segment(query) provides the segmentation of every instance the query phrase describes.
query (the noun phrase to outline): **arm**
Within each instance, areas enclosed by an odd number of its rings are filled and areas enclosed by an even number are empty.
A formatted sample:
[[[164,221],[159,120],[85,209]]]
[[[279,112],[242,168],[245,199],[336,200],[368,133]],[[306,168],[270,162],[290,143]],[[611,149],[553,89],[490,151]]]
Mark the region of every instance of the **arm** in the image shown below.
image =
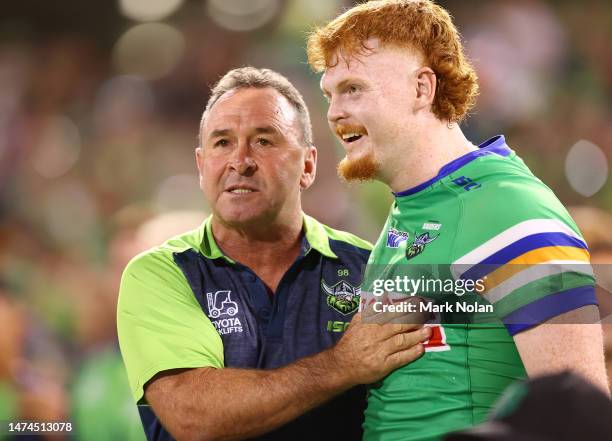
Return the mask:
[[[159,374],[150,381],[145,390],[145,397],[166,428],[177,440],[211,440],[216,439],[231,440],[256,436],[274,429],[355,385],[372,383],[399,367],[419,357],[424,352],[421,342],[429,338],[430,329],[414,325],[385,325],[363,324],[358,313],[341,340],[335,347],[278,369],[264,370],[202,368],[179,371],[169,371]]]
[[[602,329],[593,314],[598,315],[597,306],[585,306],[575,310],[562,314],[535,327],[515,335],[514,340],[529,377],[558,372],[569,369],[573,372],[581,375],[603,390],[609,393],[605,366]]]

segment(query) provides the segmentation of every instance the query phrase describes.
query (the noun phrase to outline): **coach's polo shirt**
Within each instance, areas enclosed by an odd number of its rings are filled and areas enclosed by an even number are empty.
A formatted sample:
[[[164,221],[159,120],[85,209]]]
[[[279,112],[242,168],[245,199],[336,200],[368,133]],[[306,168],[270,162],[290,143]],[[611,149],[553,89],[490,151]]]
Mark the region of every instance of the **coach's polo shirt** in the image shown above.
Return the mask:
[[[322,351],[337,342],[358,307],[362,272],[372,246],[351,234],[331,229],[304,214],[304,232],[299,256],[281,279],[276,292],[270,294],[261,279],[250,269],[226,256],[216,244],[211,229],[210,217],[197,229],[171,239],[165,243],[135,257],[127,266],[122,277],[118,307],[118,336],[133,396],[140,409],[148,439],[170,439],[144,401],[144,386],[155,374],[169,369],[202,367],[275,368],[288,364],[297,359]],[[340,402],[324,414],[341,427],[342,406],[356,407],[355,403]],[[316,425],[321,415],[303,417]],[[298,436],[288,432],[282,436]]]

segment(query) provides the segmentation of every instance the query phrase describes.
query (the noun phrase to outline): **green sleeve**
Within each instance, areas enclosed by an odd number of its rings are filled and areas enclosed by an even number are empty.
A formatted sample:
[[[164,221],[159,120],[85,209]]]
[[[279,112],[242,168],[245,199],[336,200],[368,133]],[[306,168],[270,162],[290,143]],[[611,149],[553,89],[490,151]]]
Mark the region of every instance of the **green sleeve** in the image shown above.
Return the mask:
[[[223,367],[223,344],[215,328],[205,315],[180,269],[174,264],[171,252],[159,248],[140,255],[133,259],[126,268],[122,277],[117,312],[118,335],[120,346],[133,396],[138,404],[144,404],[144,385],[156,374],[165,370],[180,368],[210,367],[219,368]]]

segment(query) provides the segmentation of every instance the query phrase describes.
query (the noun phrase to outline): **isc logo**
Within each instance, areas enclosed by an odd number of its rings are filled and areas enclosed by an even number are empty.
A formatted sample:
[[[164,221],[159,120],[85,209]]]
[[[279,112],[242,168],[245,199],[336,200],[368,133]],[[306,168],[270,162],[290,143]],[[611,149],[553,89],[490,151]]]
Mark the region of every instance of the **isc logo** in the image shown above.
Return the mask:
[[[327,323],[327,331],[332,332],[337,332],[335,333],[343,332],[346,330],[350,323],[348,322],[339,321],[335,321],[329,320]]]

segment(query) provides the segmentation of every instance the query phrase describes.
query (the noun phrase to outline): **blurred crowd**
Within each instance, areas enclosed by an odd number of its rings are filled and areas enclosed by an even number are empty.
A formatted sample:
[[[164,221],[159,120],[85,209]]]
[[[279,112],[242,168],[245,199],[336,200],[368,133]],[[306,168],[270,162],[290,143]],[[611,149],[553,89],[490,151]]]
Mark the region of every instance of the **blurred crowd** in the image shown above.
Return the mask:
[[[199,120],[211,85],[230,68],[246,65],[269,67],[286,75],[302,92],[311,112],[319,159],[317,182],[304,196],[305,211],[332,226],[376,240],[392,196],[381,184],[344,185],[334,171],[342,151],[332,138],[325,119],[326,106],[318,87],[318,78],[308,70],[304,48],[306,34],[312,25],[327,20],[354,2],[342,0],[144,0],[42,2],[23,0],[6,4],[0,12],[0,326],[0,420],[73,421],[76,439],[143,439],[116,342],[115,309],[120,274],[131,257],[166,238],[199,225],[209,210],[198,189],[194,155]],[[612,187],[607,180],[612,144],[612,53],[607,45],[612,38],[612,4],[605,1],[504,0],[438,1],[454,15],[480,78],[481,94],[475,111],[464,124],[469,138],[476,144],[500,132],[539,177],[572,209],[598,264],[612,263]],[[612,292],[612,279],[607,272],[601,281]]]

